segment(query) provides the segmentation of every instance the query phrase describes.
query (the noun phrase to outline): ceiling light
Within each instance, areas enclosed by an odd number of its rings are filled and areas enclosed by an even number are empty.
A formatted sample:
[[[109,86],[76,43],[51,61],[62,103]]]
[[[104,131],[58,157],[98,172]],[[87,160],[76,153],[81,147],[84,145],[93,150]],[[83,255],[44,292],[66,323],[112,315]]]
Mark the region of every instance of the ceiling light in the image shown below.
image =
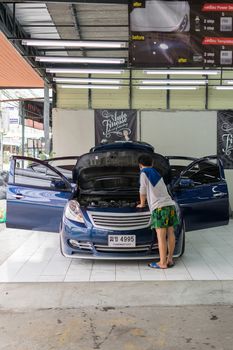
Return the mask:
[[[87,63],[106,64],[121,64],[125,63],[125,59],[105,58],[82,57],[61,57],[41,56],[37,56],[36,55],[35,60],[41,62],[60,63]]]
[[[58,83],[97,83],[117,84],[121,84],[121,80],[113,79],[98,79],[80,78],[53,78],[53,82],[54,81]]]
[[[60,85],[61,88],[78,89],[120,89],[121,87],[122,86],[105,85]]]
[[[220,71],[216,70],[145,70],[144,73],[149,75],[160,74],[164,74],[169,75],[173,74],[180,75],[215,75],[220,74]]]
[[[126,46],[126,42],[104,41],[86,41],[66,40],[42,40],[38,39],[38,40],[33,39],[27,40],[29,39],[26,39],[22,40],[22,45],[40,47],[64,47],[91,48],[125,48]]]
[[[233,84],[233,80],[224,81],[228,84],[231,85]]]
[[[139,86],[139,89],[142,90],[195,90],[199,88],[196,86]]]
[[[119,70],[97,69],[80,69],[72,68],[68,69],[64,68],[46,68],[46,72],[49,73],[58,74],[62,73],[60,74],[106,74],[119,75],[125,73],[125,71],[123,70]]]
[[[208,83],[208,80],[144,80],[143,79],[142,84],[150,85],[148,84],[172,84],[194,85],[204,85]]]
[[[233,86],[215,86],[215,89],[218,90],[233,90]]]

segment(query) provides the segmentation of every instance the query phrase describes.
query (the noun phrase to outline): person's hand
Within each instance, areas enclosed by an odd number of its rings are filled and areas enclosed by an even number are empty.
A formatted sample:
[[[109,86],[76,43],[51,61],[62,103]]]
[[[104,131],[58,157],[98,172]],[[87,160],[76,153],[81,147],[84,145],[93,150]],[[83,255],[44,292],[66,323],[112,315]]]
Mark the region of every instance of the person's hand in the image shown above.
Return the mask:
[[[145,206],[145,205],[140,203],[140,204],[137,205],[136,208],[144,208]]]

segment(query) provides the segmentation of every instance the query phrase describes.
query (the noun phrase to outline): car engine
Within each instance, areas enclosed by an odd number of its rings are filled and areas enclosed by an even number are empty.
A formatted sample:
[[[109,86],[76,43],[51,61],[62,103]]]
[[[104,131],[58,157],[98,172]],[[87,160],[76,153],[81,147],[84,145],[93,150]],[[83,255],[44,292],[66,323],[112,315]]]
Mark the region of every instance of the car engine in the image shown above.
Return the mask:
[[[88,197],[84,198],[79,198],[78,200],[81,206],[83,206],[89,208],[122,208],[129,207],[131,208],[136,207],[137,203],[138,205],[138,200],[137,198],[125,199],[117,199],[98,197]]]

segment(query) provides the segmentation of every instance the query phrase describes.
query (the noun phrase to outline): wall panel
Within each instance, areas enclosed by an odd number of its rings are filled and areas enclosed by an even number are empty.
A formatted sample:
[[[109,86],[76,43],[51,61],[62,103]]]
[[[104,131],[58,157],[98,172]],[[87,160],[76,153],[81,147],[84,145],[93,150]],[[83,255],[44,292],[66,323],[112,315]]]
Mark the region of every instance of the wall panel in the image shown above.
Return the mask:
[[[201,110],[205,109],[205,88],[201,87],[199,89],[195,90],[187,90],[179,91],[181,90],[174,91],[170,91],[170,109],[189,110],[194,110],[201,109]]]
[[[113,108],[118,109],[128,109],[129,107],[129,87],[123,87],[118,90],[94,90],[94,88],[91,92],[91,100],[92,108],[95,109],[109,109]]]
[[[88,90],[82,89],[76,89],[58,88],[57,91],[57,108],[68,109],[88,109]]]
[[[94,144],[94,111],[90,110],[73,110],[57,109],[53,109],[53,149],[56,157],[73,155],[78,156],[89,151],[89,150]]]
[[[216,153],[217,145],[216,137],[217,133],[216,112],[186,112],[182,111],[172,112],[151,112],[141,111],[141,122],[142,128],[141,132],[143,141],[151,143],[157,151],[167,155],[178,155],[198,157]]]

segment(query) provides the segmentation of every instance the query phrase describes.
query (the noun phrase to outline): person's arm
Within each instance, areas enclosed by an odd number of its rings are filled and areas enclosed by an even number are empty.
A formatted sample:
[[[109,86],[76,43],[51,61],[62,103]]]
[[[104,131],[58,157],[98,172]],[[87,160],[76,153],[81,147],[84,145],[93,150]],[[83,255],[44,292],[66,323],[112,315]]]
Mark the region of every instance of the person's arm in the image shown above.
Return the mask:
[[[146,205],[146,195],[142,194],[140,194],[140,204],[137,205],[137,208],[144,208]]]
[[[142,208],[146,206],[146,197],[147,199],[146,192],[146,178],[145,174],[141,173],[140,178],[140,191],[139,189],[140,197],[140,204],[137,205],[137,208]]]

